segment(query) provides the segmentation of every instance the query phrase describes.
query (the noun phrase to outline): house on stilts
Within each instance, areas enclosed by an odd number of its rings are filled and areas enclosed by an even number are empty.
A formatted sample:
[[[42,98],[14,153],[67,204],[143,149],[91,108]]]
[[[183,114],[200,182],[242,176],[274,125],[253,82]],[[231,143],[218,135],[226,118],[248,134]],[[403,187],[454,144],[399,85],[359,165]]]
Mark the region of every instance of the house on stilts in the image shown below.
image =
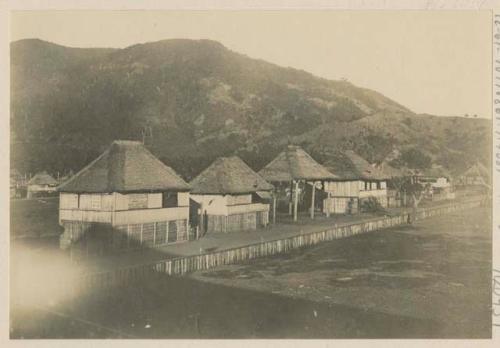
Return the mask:
[[[288,213],[293,216],[294,221],[297,221],[298,211],[309,211],[310,217],[314,218],[315,211],[322,211],[323,193],[322,189],[324,182],[335,178],[336,177],[315,160],[299,146],[290,145],[272,161],[259,171],[259,174],[267,181],[273,184],[275,188],[273,204],[273,219],[275,218],[277,201],[279,201],[279,210],[288,210]]]
[[[457,178],[457,185],[461,187],[487,187],[487,188],[491,187],[491,175],[489,170],[480,162],[476,162],[475,164],[470,167]]]
[[[142,143],[133,141],[114,141],[109,148],[91,163],[57,188],[60,193],[59,224],[65,229],[60,238],[60,248],[90,254],[100,254],[111,251],[151,247],[188,240],[189,224],[189,185],[169,167],[164,164],[147,150]]]
[[[198,227],[198,237],[207,233],[224,232],[230,232],[255,229],[266,226],[269,222],[269,204],[264,197],[274,188],[237,156],[217,158],[213,163],[190,182],[191,189],[191,220],[194,226]]]
[[[55,193],[56,195],[56,189],[58,184],[57,180],[45,171],[38,173],[31,178],[27,184],[27,199],[31,198],[45,196],[49,196]]]
[[[350,214],[362,211],[364,206],[370,202],[377,202],[383,207],[387,207],[388,203],[387,196],[387,176],[353,151],[350,150],[342,152],[338,151],[327,155],[327,159],[323,165],[336,177],[325,183],[325,191],[327,194],[324,204],[324,212],[327,214]]]

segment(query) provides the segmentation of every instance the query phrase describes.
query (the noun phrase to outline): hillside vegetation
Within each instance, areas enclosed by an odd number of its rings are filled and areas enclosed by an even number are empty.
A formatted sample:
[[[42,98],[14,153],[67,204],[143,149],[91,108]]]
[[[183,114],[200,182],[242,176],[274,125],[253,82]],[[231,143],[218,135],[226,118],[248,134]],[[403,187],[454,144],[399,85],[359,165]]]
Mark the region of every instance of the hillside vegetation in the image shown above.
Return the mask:
[[[124,49],[96,49],[70,48],[34,39],[17,41],[11,44],[12,83],[11,88],[11,163],[21,172],[35,172],[41,170],[64,173],[71,169],[77,171],[96,156],[115,139],[145,139],[147,148],[189,180],[218,156],[237,154],[255,169],[260,169],[288,143],[300,144],[314,156],[319,158],[330,149],[353,149],[371,162],[381,161],[393,150],[416,149],[453,172],[458,172],[477,160],[489,164],[490,124],[489,120],[419,115],[374,91],[357,87],[346,81],[333,81],[320,78],[303,71],[285,68],[230,51],[218,42],[206,40],[168,40],[131,46]]]

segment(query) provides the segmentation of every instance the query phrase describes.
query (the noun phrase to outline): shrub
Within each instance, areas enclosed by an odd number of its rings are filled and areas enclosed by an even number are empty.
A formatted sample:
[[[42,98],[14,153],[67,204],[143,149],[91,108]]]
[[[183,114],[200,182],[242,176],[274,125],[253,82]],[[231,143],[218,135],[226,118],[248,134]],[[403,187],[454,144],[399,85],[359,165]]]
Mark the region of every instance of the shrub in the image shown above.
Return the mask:
[[[385,212],[384,208],[380,203],[378,199],[374,197],[369,197],[369,198],[361,202],[361,211],[365,212],[374,213],[381,212]]]

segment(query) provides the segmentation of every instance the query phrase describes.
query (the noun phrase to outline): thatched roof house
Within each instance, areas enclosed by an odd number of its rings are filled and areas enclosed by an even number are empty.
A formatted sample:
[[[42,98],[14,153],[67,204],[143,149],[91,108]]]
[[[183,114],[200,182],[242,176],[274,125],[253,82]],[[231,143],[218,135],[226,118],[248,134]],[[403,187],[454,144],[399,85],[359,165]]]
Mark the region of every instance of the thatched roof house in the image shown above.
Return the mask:
[[[332,174],[334,174],[336,179],[341,180],[387,180],[390,176],[379,169],[373,166],[367,161],[353,151],[349,150],[344,152],[336,152],[329,155],[329,159],[323,164]]]
[[[49,195],[55,191],[58,183],[51,175],[44,171],[39,173],[38,173],[29,180],[27,184],[27,198],[32,198],[36,196],[42,196]]]
[[[34,176],[28,181],[28,185],[47,186],[55,186],[58,184],[57,180],[45,171],[38,173]]]
[[[216,160],[196,177],[190,183],[192,189],[190,194],[240,194],[251,193],[259,191],[269,191],[273,189],[273,186],[264,180],[259,174],[255,172],[244,162],[236,155],[231,157],[221,157]]]
[[[164,164],[147,150],[142,143],[135,141],[122,141],[114,141],[111,146],[96,159],[68,180],[59,186],[58,191],[63,192],[72,192],[103,193],[118,192],[122,193],[129,192],[182,191],[188,191],[190,187],[174,170]]]
[[[201,234],[217,232],[229,232],[255,229],[267,225],[269,220],[269,204],[260,200],[259,193],[263,191],[267,192],[272,190],[273,186],[266,181],[249,167],[237,156],[219,158],[190,182],[192,188],[191,195],[191,207],[196,209],[197,213],[192,215],[192,223],[200,227]]]
[[[469,177],[478,176],[483,177],[486,181],[490,176],[490,172],[482,163],[478,162],[465,171],[463,175],[466,176],[471,176]]]
[[[156,246],[176,242],[188,240],[189,221],[189,185],[169,167],[152,155],[141,142],[129,141],[116,141],[96,159],[57,188],[60,193],[59,220],[65,230],[60,240],[61,249],[75,246],[77,250],[90,241],[98,247],[99,252],[106,250],[117,250]]]
[[[279,185],[287,184],[294,184],[288,196],[289,204],[289,213],[292,214],[292,199],[293,201],[293,214],[294,220],[297,220],[298,201],[306,202],[306,198],[304,193],[310,189],[310,199],[311,205],[309,210],[312,218],[314,218],[314,210],[316,209],[315,196],[315,192],[316,182],[326,180],[335,179],[336,177],[314,159],[299,146],[290,145],[273,160],[258,172],[260,175],[269,182]]]
[[[468,169],[461,175],[459,177],[459,183],[463,185],[484,185],[488,186],[491,179],[490,174],[491,176],[490,172],[481,162],[477,162]]]
[[[387,190],[387,179],[391,177],[390,175],[372,165],[353,151],[350,150],[342,152],[338,151],[328,154],[328,160],[323,164],[331,173],[335,175],[335,179],[325,183],[325,190],[328,194],[328,198],[325,199],[324,208],[325,213],[354,213],[363,210],[363,204],[371,200],[376,199],[384,207],[388,207]]]
[[[317,162],[299,146],[290,145],[273,160],[258,172],[265,179],[270,182],[289,182],[293,180],[321,180],[334,179],[336,177],[320,164]]]

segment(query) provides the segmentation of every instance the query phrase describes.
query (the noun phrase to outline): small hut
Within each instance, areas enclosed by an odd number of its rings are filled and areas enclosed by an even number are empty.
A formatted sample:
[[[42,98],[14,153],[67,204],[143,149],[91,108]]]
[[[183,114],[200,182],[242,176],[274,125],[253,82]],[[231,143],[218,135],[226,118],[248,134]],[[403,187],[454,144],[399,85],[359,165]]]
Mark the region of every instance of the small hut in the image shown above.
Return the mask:
[[[325,199],[324,210],[326,214],[335,213],[356,213],[362,210],[362,206],[370,201],[376,200],[382,207],[387,207],[387,182],[388,176],[351,150],[343,152],[336,152],[328,154],[328,159],[323,165],[336,177],[325,183],[325,190],[329,196]]]
[[[10,197],[12,198],[16,198],[20,197],[20,188],[25,185],[25,181],[23,177],[20,173],[20,172],[13,168],[11,168],[10,171]]]
[[[473,166],[469,167],[466,171],[459,176],[457,184],[461,186],[489,186],[490,182],[490,172],[484,165],[477,161]]]
[[[73,250],[102,254],[106,251],[151,247],[188,240],[189,196],[189,185],[169,167],[152,155],[140,142],[130,141],[115,141],[105,152],[58,188],[60,193],[59,224],[65,228],[60,240],[61,249],[65,249],[69,247]]]
[[[48,172],[43,171],[43,172],[38,173],[29,180],[27,186],[27,198],[31,198],[41,196],[47,196],[55,192],[56,192],[56,188],[58,184],[57,180],[47,173]]]
[[[310,217],[314,219],[315,209],[321,209],[322,200],[316,200],[316,188],[322,188],[325,180],[330,180],[336,177],[317,162],[299,146],[290,145],[273,160],[258,172],[262,177],[275,186],[275,191],[273,203],[273,219],[275,218],[276,210],[276,201],[278,197],[283,201],[287,201],[290,215],[293,213],[294,222],[297,220],[299,201],[304,202],[303,206],[309,206]]]
[[[260,175],[255,172],[237,156],[219,158],[190,182],[192,188],[191,195],[191,208],[196,210],[191,215],[191,219],[198,223],[200,234],[219,232],[229,232],[245,230],[251,230],[266,226],[269,221],[269,204],[262,200],[263,193],[272,191],[273,186],[266,182]]]

